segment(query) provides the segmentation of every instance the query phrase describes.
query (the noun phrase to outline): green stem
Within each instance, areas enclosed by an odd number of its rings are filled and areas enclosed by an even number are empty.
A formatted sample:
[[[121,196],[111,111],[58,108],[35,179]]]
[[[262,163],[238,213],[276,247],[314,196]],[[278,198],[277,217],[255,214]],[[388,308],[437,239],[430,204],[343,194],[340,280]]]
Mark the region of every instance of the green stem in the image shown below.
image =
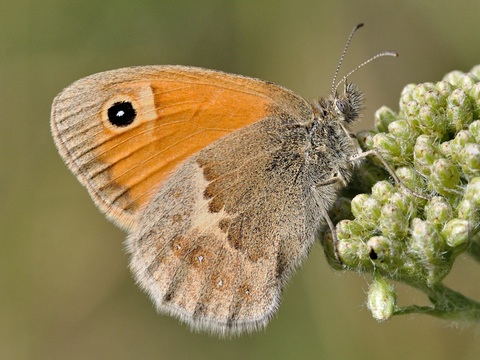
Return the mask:
[[[480,303],[468,298],[457,292],[441,284],[439,284],[432,288],[416,286],[427,294],[434,307],[418,306],[411,306],[399,308],[395,310],[395,315],[399,315],[413,313],[421,313],[445,319],[460,321],[480,321]]]
[[[478,241],[471,241],[467,251],[476,261],[480,262],[480,242],[477,239],[478,236],[477,236],[472,240],[476,240]]]
[[[415,313],[419,313],[432,315],[435,311],[434,307],[422,306],[413,305],[411,306],[401,307],[397,307],[395,310],[394,315],[402,315]]]

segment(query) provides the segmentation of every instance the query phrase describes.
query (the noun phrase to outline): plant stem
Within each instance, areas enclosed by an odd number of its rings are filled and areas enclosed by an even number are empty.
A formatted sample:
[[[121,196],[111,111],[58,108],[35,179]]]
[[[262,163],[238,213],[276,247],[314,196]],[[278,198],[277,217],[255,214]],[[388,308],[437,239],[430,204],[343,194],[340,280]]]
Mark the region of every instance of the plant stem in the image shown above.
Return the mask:
[[[480,241],[478,238],[478,236],[475,236],[473,240],[474,241],[471,241],[467,251],[476,261],[480,262]]]
[[[395,315],[400,315],[412,313],[421,313],[445,319],[460,321],[480,321],[480,303],[466,297],[442,284],[438,284],[431,288],[415,286],[426,293],[433,305],[432,307],[424,306],[416,306],[416,305],[398,308],[395,312]]]

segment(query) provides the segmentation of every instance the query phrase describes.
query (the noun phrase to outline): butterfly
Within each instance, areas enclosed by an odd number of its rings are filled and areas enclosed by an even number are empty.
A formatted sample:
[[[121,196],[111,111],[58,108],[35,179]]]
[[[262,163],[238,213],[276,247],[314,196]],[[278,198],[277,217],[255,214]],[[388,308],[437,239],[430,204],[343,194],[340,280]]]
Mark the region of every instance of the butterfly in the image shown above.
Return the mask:
[[[362,104],[362,92],[345,78],[333,88],[331,95],[311,103],[287,89],[267,81],[202,68],[179,66],[140,66],[102,72],[76,81],[57,96],[52,104],[51,129],[55,143],[66,164],[88,191],[95,203],[107,217],[128,232],[126,247],[130,257],[130,267],[139,286],[149,294],[159,312],[173,315],[193,328],[223,335],[236,334],[264,327],[278,309],[282,291],[288,279],[306,257],[315,239],[317,230],[324,221],[329,221],[327,213],[336,198],[338,189],[347,184],[351,178],[359,150],[347,127],[358,118]],[[339,94],[337,89],[341,82],[345,83],[343,92]],[[346,48],[359,24],[351,33]]]

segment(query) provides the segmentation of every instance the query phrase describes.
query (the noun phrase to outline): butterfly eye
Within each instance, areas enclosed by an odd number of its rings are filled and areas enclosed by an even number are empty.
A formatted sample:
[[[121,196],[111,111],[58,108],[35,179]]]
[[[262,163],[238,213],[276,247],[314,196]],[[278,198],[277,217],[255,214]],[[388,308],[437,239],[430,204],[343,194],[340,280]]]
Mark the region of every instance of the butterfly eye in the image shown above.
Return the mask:
[[[134,108],[131,103],[127,101],[117,102],[112,105],[108,110],[108,118],[111,124],[118,127],[125,127],[131,124],[135,119],[137,114]]]
[[[336,106],[339,112],[343,114],[346,114],[349,110],[349,106],[347,102],[342,100],[338,100],[336,103]]]

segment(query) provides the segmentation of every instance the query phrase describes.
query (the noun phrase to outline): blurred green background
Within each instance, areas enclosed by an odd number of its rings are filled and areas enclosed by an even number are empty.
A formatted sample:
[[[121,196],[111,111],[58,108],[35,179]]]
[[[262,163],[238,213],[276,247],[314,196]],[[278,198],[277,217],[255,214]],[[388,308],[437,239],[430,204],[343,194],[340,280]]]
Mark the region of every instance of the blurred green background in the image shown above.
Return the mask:
[[[384,104],[396,110],[400,91],[406,83],[438,80],[452,69],[468,70],[480,61],[480,4],[478,0],[458,1],[379,0],[365,1],[279,0],[275,1],[167,0],[0,0],[0,85],[1,133],[4,137],[0,146],[0,359],[261,359],[478,359],[480,355],[479,326],[456,325],[424,316],[404,316],[379,325],[372,319],[365,305],[368,277],[336,272],[327,267],[320,245],[315,246],[304,266],[291,281],[278,314],[265,331],[230,340],[219,340],[208,335],[192,333],[176,320],[156,314],[148,298],[135,285],[127,268],[128,260],[121,243],[126,235],[104,219],[84,190],[66,168],[57,153],[50,136],[49,115],[52,98],[64,87],[79,78],[96,72],[130,65],[169,64],[195,65],[258,77],[284,85],[309,99],[328,93],[332,76],[348,33],[356,23],[365,22],[367,26],[358,33],[350,49],[343,70],[348,70],[381,50],[397,50],[401,56],[397,59],[382,59],[359,71],[352,78],[366,93],[367,107],[361,128],[370,128],[374,111]],[[465,258],[459,260],[446,282],[471,297],[480,298],[480,271],[476,264]],[[421,294],[401,288],[399,304],[426,304],[426,299]]]

